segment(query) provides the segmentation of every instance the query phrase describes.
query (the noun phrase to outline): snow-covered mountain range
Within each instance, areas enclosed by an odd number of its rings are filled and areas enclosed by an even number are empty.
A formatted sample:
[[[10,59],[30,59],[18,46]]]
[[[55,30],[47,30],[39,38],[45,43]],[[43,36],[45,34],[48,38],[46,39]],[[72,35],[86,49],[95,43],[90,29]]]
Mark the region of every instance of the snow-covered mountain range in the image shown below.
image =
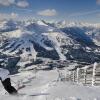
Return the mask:
[[[93,42],[95,42],[95,44],[100,46],[100,24],[98,23],[97,24],[89,24],[89,23],[70,22],[69,23],[65,21],[58,22],[56,23],[56,27],[58,27],[61,28],[64,32],[67,32],[69,31],[74,34],[76,33],[76,35],[78,35],[78,37],[81,37],[81,35],[85,35],[85,38],[84,38],[84,36],[82,36],[82,38],[87,39],[89,40],[92,39]],[[86,38],[86,34],[89,38]],[[91,38],[89,39],[89,38]]]
[[[48,23],[42,20],[35,20],[23,22],[19,22],[10,20],[8,21],[1,21],[0,24],[0,52],[6,55],[15,56],[19,56],[20,58],[20,62],[32,61],[30,62],[32,63],[38,60],[36,59],[40,59],[42,60],[48,58],[52,60],[74,60],[79,61],[92,63],[96,61],[100,61],[100,26],[98,25],[91,24],[73,23],[68,23],[64,21],[62,22],[52,23]]]

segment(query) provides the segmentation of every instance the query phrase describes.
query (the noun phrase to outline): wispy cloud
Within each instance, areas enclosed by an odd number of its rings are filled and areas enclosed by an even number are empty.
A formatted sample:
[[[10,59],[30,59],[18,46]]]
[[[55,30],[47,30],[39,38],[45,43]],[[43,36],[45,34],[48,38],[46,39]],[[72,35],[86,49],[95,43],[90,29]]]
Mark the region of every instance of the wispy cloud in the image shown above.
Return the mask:
[[[72,17],[83,16],[92,14],[97,13],[99,13],[100,11],[100,10],[94,10],[86,12],[82,12],[71,14],[67,17]]]
[[[25,8],[29,6],[29,5],[28,1],[24,0],[0,0],[0,5],[3,6],[7,7],[13,5],[18,7]]]
[[[27,1],[23,0],[24,1],[18,1],[16,4],[18,7],[25,8],[29,6],[29,3]]]
[[[38,15],[45,16],[56,16],[57,15],[57,11],[54,9],[47,9],[37,12]]]
[[[18,16],[18,14],[13,12],[9,14],[5,13],[0,13],[0,20],[7,19],[16,19]]]
[[[24,8],[16,8],[16,10],[23,11],[27,13],[28,12],[33,12],[33,10]]]
[[[5,6],[9,6],[13,4],[15,4],[15,0],[0,0],[0,5]]]
[[[11,18],[17,18],[18,16],[18,14],[13,12],[10,14]]]
[[[100,4],[100,0],[96,0],[96,2],[99,6]]]

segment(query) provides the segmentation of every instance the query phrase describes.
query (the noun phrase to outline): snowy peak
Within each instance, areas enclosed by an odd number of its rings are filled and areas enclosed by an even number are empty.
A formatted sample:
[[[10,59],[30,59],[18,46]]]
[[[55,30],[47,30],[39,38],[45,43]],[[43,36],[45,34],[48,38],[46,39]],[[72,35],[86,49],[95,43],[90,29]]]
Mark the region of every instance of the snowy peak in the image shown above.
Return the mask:
[[[45,22],[40,20],[38,21],[37,22],[38,25],[48,26],[49,25],[45,24]]]
[[[0,24],[0,32],[5,32],[12,31],[16,29],[17,29],[18,25],[18,23],[12,20],[4,20],[6,21],[1,21]]]
[[[87,27],[74,27],[75,22],[73,25],[73,27],[66,27],[66,25],[67,25],[65,21],[62,23],[65,27],[62,28],[55,23],[55,26],[49,24],[42,20],[35,20],[37,21],[33,21],[19,22],[5,22],[7,23],[3,25],[3,29],[6,26],[10,28],[10,29],[8,32],[6,27],[0,35],[1,38],[0,51],[6,53],[4,54],[15,55],[20,56],[22,58],[21,61],[32,61],[37,59],[38,58],[48,58],[58,60],[67,60],[65,59],[72,60],[80,60],[85,61],[83,60],[89,61],[83,58],[85,58],[85,57],[89,58],[88,56],[90,55],[89,52],[93,53],[95,49],[96,51],[96,46],[94,42],[90,36],[85,33],[91,32],[89,30],[95,29],[97,33],[97,28]],[[93,56],[97,56],[96,55],[92,54],[94,55],[90,54]],[[84,56],[80,55],[84,53]],[[95,58],[97,59],[99,57]],[[1,27],[0,30],[2,29]],[[78,55],[77,53],[78,51]],[[8,23],[10,24],[7,24]],[[87,49],[88,48],[90,49]]]
[[[91,27],[100,28],[100,24],[98,23],[93,23],[95,24],[91,23],[81,22],[72,22],[64,20],[62,21],[56,22],[55,25],[59,27]]]
[[[3,45],[3,43],[1,48],[4,48],[1,50],[5,50],[5,53],[19,54],[17,53],[21,52],[21,58],[23,54],[24,58],[23,56],[24,59],[26,55],[30,55],[34,58],[32,59],[36,58],[37,52],[34,46],[34,42],[37,46],[38,45],[48,51],[50,51],[54,50],[58,53],[59,57],[63,60],[67,59],[66,58],[62,53],[60,46],[61,46],[61,42],[60,40],[59,42],[57,38],[66,39],[65,35],[60,33],[60,30],[56,29],[47,25],[41,21],[37,21],[36,23],[32,23],[23,27],[24,28],[20,28],[13,31],[7,32],[5,32],[3,36],[4,36],[9,40],[5,43],[8,45]],[[27,50],[28,49],[30,50]]]
[[[78,40],[83,40],[87,41],[86,44],[88,44],[88,42],[91,42],[93,46],[93,41],[96,45],[100,46],[100,37],[99,39],[100,35],[99,32],[100,34],[100,24],[98,23],[99,24],[94,24],[79,22],[74,22],[60,21],[62,22],[57,22],[55,25],[56,27],[61,29],[61,30],[67,34],[70,33],[70,35],[74,35],[77,39],[78,37]]]

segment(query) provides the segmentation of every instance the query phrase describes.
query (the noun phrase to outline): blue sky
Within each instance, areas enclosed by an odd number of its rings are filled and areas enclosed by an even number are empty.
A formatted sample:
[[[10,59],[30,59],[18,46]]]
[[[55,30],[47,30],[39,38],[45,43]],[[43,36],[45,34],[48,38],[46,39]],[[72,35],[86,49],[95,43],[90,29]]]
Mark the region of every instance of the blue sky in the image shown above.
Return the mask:
[[[57,20],[62,20],[75,21],[79,21],[95,23],[100,23],[100,0],[0,0],[0,19],[7,18],[24,19],[36,18],[37,19],[43,19],[52,21]]]

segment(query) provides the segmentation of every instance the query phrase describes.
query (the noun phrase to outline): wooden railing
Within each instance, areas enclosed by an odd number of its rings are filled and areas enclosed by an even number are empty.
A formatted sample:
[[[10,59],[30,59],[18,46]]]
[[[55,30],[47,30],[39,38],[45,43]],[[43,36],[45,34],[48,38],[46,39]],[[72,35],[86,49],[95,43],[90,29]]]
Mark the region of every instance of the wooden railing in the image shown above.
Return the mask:
[[[100,85],[100,64],[99,64],[95,62],[94,64],[86,66],[81,68],[77,68],[70,70],[69,69],[65,70],[66,69],[62,70],[57,69],[58,74],[59,73],[57,81],[60,80],[66,81],[70,81],[84,84],[85,85],[90,85],[94,86],[95,84],[95,86]]]

